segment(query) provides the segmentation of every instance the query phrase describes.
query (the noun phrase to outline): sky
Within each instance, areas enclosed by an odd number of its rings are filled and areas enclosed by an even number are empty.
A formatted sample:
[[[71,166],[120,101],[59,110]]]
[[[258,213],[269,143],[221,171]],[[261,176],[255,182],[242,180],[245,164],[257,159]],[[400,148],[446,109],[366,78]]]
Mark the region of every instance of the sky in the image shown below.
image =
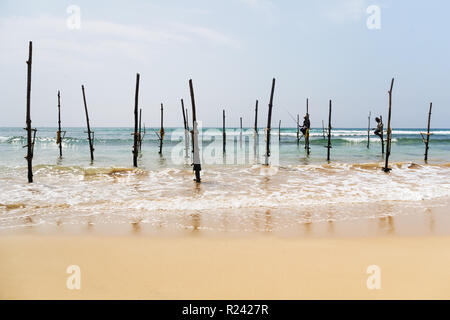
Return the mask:
[[[62,127],[85,126],[81,84],[85,86],[91,126],[133,126],[134,97],[136,73],[140,73],[139,107],[143,109],[143,121],[149,126],[159,126],[160,103],[164,103],[165,113],[164,120],[167,127],[182,127],[181,98],[190,109],[189,79],[193,79],[198,119],[206,126],[222,126],[222,109],[226,110],[228,127],[237,127],[241,116],[245,127],[253,126],[255,99],[259,100],[259,123],[262,128],[267,121],[267,114],[272,78],[276,78],[272,124],[276,126],[281,119],[283,127],[294,127],[296,114],[304,115],[308,97],[312,127],[321,127],[328,117],[328,100],[333,100],[332,122],[334,127],[366,127],[369,111],[386,119],[388,110],[388,91],[391,79],[395,78],[392,107],[392,127],[397,128],[426,127],[429,103],[433,102],[432,128],[450,128],[450,40],[448,42],[450,2],[446,0],[415,1],[407,0],[332,0],[310,1],[234,0],[204,0],[52,1],[0,0],[0,126],[25,126],[28,41],[33,41],[32,90],[31,104],[33,127],[57,126],[57,91],[61,90]],[[80,9],[79,28],[74,27],[74,12],[67,9],[73,5]],[[380,15],[374,17],[374,11],[366,12],[370,6],[378,7]]]

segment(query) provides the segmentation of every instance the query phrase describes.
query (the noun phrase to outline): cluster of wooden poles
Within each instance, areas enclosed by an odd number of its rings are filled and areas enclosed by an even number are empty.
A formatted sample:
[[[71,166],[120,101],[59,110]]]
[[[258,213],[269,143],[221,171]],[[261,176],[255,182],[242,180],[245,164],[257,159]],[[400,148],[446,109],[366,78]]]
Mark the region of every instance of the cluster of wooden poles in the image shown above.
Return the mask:
[[[201,166],[198,138],[198,126],[196,114],[195,98],[192,79],[190,79],[189,84],[192,112],[192,130],[189,130],[188,115],[188,110],[184,106],[184,102],[181,98],[181,103],[185,134],[185,157],[190,159],[189,150],[192,152],[192,164],[196,182],[201,183],[201,178],[200,174]],[[29,57],[27,63],[27,110],[26,114],[27,148],[27,153],[26,158],[28,166],[28,180],[31,184],[33,180],[32,162],[34,146],[36,137],[36,129],[31,127],[31,115],[30,117],[31,92],[32,42],[30,40],[29,45]],[[142,148],[142,142],[145,135],[145,123],[143,134],[141,129],[142,111],[139,107],[139,89],[140,73],[136,74],[136,88],[135,93],[133,145],[132,153],[133,155],[133,166],[138,167],[138,155]],[[275,86],[275,77],[272,81],[268,110],[267,125],[265,129],[266,139],[266,147],[264,161],[264,165],[269,166],[271,129],[273,101]],[[394,82],[392,78],[389,94],[388,122],[387,127],[385,164],[383,168],[383,172],[389,172],[389,158],[391,151],[392,130],[391,125],[392,93]],[[94,131],[91,131],[90,125],[84,85],[81,86],[86,119],[88,140],[90,151],[91,161],[94,161]],[[327,130],[327,161],[330,161],[331,145],[331,133],[332,127],[331,122],[332,100],[329,100],[328,127],[326,131],[322,120],[323,138],[325,139],[325,133]],[[62,157],[62,142],[65,136],[66,131],[62,131],[61,125],[60,94],[58,90],[58,122],[57,141],[60,157]],[[421,133],[425,146],[425,162],[428,158],[430,131],[430,124],[432,104],[431,102],[428,117],[428,126],[427,133]],[[159,139],[159,154],[162,154],[164,136],[163,115],[164,108],[161,102],[161,116],[160,133],[155,132]],[[256,100],[254,129],[256,142],[258,138],[258,100]],[[223,109],[223,153],[226,154],[225,111]],[[310,153],[309,136],[309,127],[305,135],[305,147],[308,156]],[[297,113],[297,145],[299,144],[300,138],[300,129],[299,116]],[[370,145],[370,119],[371,115],[369,112],[368,140],[367,149]],[[305,118],[309,118],[309,98],[306,101],[306,114]],[[384,145],[383,130],[381,130],[382,153],[384,154]],[[242,116],[240,119],[241,138],[240,140],[242,144]],[[281,136],[281,119],[279,122],[279,140]],[[191,142],[192,148],[188,147]]]

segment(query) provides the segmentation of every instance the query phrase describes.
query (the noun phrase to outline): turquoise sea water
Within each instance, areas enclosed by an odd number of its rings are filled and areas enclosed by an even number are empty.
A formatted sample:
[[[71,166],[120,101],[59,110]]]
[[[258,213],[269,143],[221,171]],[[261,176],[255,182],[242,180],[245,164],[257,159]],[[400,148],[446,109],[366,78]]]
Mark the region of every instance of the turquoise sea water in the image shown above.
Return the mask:
[[[202,184],[194,183],[190,158],[185,158],[184,129],[166,128],[162,156],[159,152],[159,141],[154,128],[147,128],[138,162],[138,168],[132,168],[132,128],[95,128],[95,160],[91,164],[87,136],[84,128],[68,128],[63,144],[63,157],[59,159],[59,151],[56,142],[56,128],[38,128],[33,160],[34,184],[27,183],[25,132],[22,128],[0,128],[0,229],[11,229],[42,225],[54,225],[143,224],[156,229],[188,229],[218,231],[277,231],[303,224],[325,221],[336,221],[379,218],[427,211],[437,206],[450,206],[450,129],[432,129],[428,164],[423,159],[425,146],[419,133],[425,129],[394,129],[391,159],[392,171],[388,174],[382,172],[383,157],[379,138],[370,134],[370,148],[367,148],[367,129],[332,129],[331,163],[326,162],[326,142],[320,129],[311,129],[311,154],[307,156],[303,138],[297,146],[295,128],[282,128],[280,137],[277,128],[272,130],[271,167],[262,167],[265,138],[265,130],[259,129],[259,157],[255,157],[253,129],[240,130],[232,127],[226,130],[226,156],[222,150],[222,132],[220,128],[203,128],[200,140],[202,145]]]
[[[90,165],[88,140],[84,128],[66,128],[67,133],[63,142],[63,159],[59,159],[59,152],[56,143],[56,128],[38,128],[34,154],[34,164]],[[382,161],[381,146],[380,139],[371,133],[370,138],[370,148],[367,148],[367,129],[347,128],[345,129],[332,129],[332,148],[331,155],[332,161],[348,163],[358,163]],[[296,128],[282,128],[280,141],[278,135],[278,127],[272,130],[272,144],[279,144],[279,165],[312,164],[325,163],[327,141],[323,138],[322,129],[311,129],[311,155],[307,156],[304,147],[304,139],[297,145]],[[95,133],[95,166],[111,166],[128,167],[132,165],[132,147],[133,143],[132,128],[92,128]],[[159,154],[159,140],[155,133],[160,131],[155,128],[147,128],[144,140],[139,165],[149,169],[178,166],[180,162],[172,158],[173,147],[184,148],[184,134],[181,128],[166,128],[163,149],[163,158]],[[391,153],[391,160],[399,162],[407,161],[422,162],[424,153],[424,145],[420,132],[425,132],[425,129],[394,129]],[[21,128],[0,128],[0,166],[25,166],[24,156],[26,151],[23,147],[26,143],[25,131]],[[249,162],[236,159],[246,153],[253,155],[253,129],[243,129],[243,147],[240,143],[240,130],[236,128],[227,128],[227,154],[240,154],[226,164],[230,165]],[[450,162],[450,129],[433,129],[430,141],[429,162],[434,163]],[[222,128],[203,128],[202,148],[216,149],[217,157],[222,154]],[[259,129],[260,143],[264,151],[264,129]],[[240,148],[245,148],[243,152],[237,152]],[[206,157],[204,165],[208,165]],[[220,160],[214,162],[221,164]]]

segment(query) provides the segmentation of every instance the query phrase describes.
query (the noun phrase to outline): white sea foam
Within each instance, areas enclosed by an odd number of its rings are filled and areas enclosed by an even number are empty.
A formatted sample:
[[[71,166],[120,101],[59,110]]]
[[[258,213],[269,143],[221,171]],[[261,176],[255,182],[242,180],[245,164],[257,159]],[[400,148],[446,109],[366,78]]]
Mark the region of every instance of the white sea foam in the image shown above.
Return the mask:
[[[17,170],[4,175],[0,184],[0,228],[20,225],[28,217],[37,223],[54,223],[61,220],[79,223],[93,220],[110,221],[129,221],[137,216],[152,222],[161,214],[175,217],[198,213],[208,216],[214,216],[226,211],[237,212],[245,219],[248,211],[272,209],[295,213],[301,208],[320,208],[324,206],[365,204],[385,202],[417,202],[450,197],[450,168],[446,166],[419,166],[407,163],[395,165],[389,175],[382,172],[377,164],[365,164],[357,165],[347,164],[292,166],[281,168],[273,175],[260,175],[261,166],[213,168],[204,170],[202,185],[196,188],[192,181],[192,172],[188,169],[167,169],[150,171],[127,169],[42,166],[35,171],[36,183],[27,184],[17,178]],[[337,212],[333,218],[338,220],[347,218],[346,212]],[[315,219],[326,219],[319,215]]]

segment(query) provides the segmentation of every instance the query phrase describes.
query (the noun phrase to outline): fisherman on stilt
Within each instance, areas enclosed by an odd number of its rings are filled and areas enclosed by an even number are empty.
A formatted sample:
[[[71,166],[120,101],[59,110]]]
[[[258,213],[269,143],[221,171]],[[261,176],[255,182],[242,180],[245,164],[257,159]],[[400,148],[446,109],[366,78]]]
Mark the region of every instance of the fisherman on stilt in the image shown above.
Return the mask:
[[[307,113],[304,117],[304,119],[302,127],[301,126],[300,130],[305,137],[306,138],[308,138],[310,127],[310,123],[309,114]]]
[[[374,134],[380,137],[380,139],[383,139],[383,124],[382,120],[378,117],[376,117],[375,120],[377,123],[377,128],[374,129]]]

